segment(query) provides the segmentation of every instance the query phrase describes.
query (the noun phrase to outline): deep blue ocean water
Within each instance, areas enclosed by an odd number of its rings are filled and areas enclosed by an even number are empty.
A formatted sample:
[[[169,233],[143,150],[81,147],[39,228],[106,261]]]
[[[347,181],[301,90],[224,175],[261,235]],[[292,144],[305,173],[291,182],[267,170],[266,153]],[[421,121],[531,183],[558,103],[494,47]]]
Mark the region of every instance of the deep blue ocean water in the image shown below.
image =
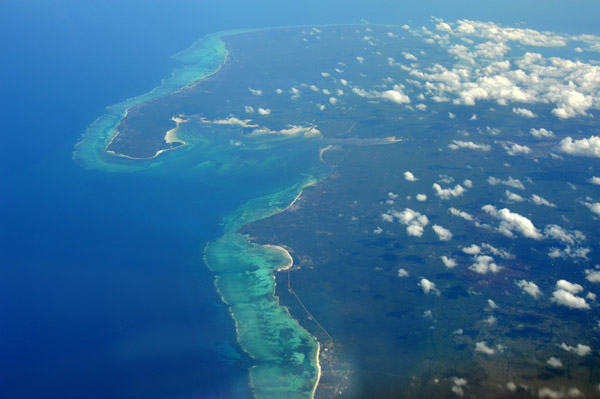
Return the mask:
[[[362,18],[374,23],[410,23],[435,15],[450,19],[469,17],[512,23],[525,20],[530,27],[577,33],[599,33],[594,12],[585,12],[591,1],[558,13],[557,2],[537,1],[524,5],[519,13],[507,5],[464,8],[469,3],[362,1],[349,8],[344,1],[319,2],[311,1],[288,6],[279,1],[177,1],[7,1],[0,3],[0,117],[3,139],[0,198],[0,396],[9,398],[50,397],[70,398],[167,397],[234,398],[249,396],[247,369],[251,362],[236,348],[233,322],[215,290],[212,276],[202,263],[202,244],[218,235],[222,215],[239,205],[239,199],[216,196],[213,187],[151,173],[121,174],[84,170],[71,159],[72,148],[88,125],[103,112],[105,107],[154,88],[176,66],[169,56],[185,48],[202,35],[224,29],[304,24],[359,23]]]

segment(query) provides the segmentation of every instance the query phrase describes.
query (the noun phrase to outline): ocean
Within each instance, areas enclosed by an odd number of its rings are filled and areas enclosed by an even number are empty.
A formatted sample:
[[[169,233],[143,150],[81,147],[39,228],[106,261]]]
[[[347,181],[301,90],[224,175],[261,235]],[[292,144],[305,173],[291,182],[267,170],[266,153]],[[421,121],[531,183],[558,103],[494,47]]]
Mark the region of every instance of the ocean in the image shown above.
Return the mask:
[[[73,148],[87,128],[111,105],[147,92],[160,85],[179,64],[171,57],[204,35],[229,29],[287,25],[380,22],[401,24],[429,17],[431,8],[413,9],[410,2],[357,2],[355,7],[344,7],[345,2],[284,5],[275,1],[244,2],[152,1],[90,2],[62,1],[9,1],[0,4],[0,51],[6,56],[0,65],[1,111],[4,150],[0,162],[2,170],[0,249],[0,348],[0,396],[8,398],[109,398],[131,397],[154,398],[251,398],[248,370],[254,363],[237,342],[234,322],[215,288],[213,272],[203,264],[205,244],[224,232],[223,217],[254,197],[286,187],[285,177],[275,175],[271,181],[221,182],[217,175],[203,181],[191,172],[178,174],[186,159],[176,162],[176,151],[164,165],[140,171],[114,172],[87,169],[72,159]],[[494,21],[510,23],[524,19],[532,28],[549,29],[563,16],[551,9],[541,18],[535,7],[547,2],[533,2],[518,15],[499,12]],[[584,2],[575,10],[581,19],[565,21],[563,30],[575,29],[579,33],[598,33],[592,13],[581,12],[593,2]],[[491,18],[498,9],[468,10],[437,5],[438,16],[449,18]]]

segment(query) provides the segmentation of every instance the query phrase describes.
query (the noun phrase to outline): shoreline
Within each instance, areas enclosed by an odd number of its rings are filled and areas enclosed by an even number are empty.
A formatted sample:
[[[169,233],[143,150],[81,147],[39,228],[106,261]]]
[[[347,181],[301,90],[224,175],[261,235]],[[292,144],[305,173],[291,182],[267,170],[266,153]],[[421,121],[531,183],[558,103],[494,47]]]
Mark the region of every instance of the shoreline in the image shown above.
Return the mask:
[[[246,205],[242,205],[237,211],[241,217],[231,218],[226,225],[224,233],[221,237],[206,244],[204,250],[203,260],[205,264],[215,275],[215,287],[223,303],[227,305],[235,326],[237,341],[241,348],[245,352],[258,363],[249,368],[249,383],[252,390],[261,389],[261,384],[256,383],[257,379],[264,378],[265,369],[261,370],[261,364],[268,367],[269,362],[264,363],[260,355],[245,345],[243,332],[253,327],[237,319],[233,308],[243,307],[246,302],[231,303],[227,298],[227,294],[221,290],[220,285],[222,278],[221,274],[225,275],[238,274],[246,274],[243,270],[235,271],[227,270],[219,271],[215,264],[211,265],[210,256],[211,249],[215,249],[219,242],[224,243],[230,243],[237,240],[244,245],[248,245],[252,248],[263,248],[276,251],[283,255],[285,259],[280,266],[268,267],[269,280],[273,283],[271,294],[274,301],[274,306],[286,315],[286,318],[302,331],[300,337],[304,336],[314,342],[314,347],[306,356],[310,357],[315,379],[310,390],[310,398],[314,399],[315,394],[318,388],[322,373],[320,359],[321,344],[314,335],[310,334],[291,314],[288,308],[279,304],[279,298],[276,294],[276,285],[275,272],[289,270],[293,265],[293,258],[284,247],[274,244],[259,244],[252,241],[249,236],[239,233],[240,228],[250,223],[285,211],[299,199],[303,192],[304,188],[316,184],[316,179],[310,178],[283,191],[292,190],[301,185],[298,193],[288,205],[273,212],[264,212],[255,217],[251,216],[247,219]],[[267,199],[282,192],[266,195]],[[291,347],[287,350],[295,351],[295,347]],[[236,251],[243,256],[243,251]]]

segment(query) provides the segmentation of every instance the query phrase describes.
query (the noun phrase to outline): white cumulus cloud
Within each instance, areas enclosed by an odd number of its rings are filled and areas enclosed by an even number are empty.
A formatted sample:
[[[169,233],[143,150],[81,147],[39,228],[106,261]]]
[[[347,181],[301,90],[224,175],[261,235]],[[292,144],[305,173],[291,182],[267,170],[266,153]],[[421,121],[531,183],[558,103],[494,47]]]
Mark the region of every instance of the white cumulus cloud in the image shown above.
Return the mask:
[[[413,173],[409,171],[405,171],[404,174],[404,176],[405,180],[413,182],[418,180],[414,175]]]
[[[542,293],[538,286],[535,283],[526,281],[527,280],[521,280],[516,282],[517,286],[523,290],[523,292],[524,292],[536,299],[540,296],[542,295]]]
[[[570,137],[566,137],[566,138],[560,141],[559,146],[560,151],[571,155],[589,157],[593,157],[600,158],[600,137],[596,136],[591,136],[591,137],[578,140],[574,140]]]
[[[453,235],[449,230],[441,226],[437,225],[433,225],[432,227],[434,231],[437,235],[441,241],[448,241],[452,239]]]
[[[500,220],[500,224],[498,228],[498,231],[512,238],[514,231],[521,233],[523,236],[535,239],[540,239],[544,237],[529,219],[517,213],[513,213],[509,209],[505,208],[499,210],[492,205],[484,205],[482,210],[499,220]]]

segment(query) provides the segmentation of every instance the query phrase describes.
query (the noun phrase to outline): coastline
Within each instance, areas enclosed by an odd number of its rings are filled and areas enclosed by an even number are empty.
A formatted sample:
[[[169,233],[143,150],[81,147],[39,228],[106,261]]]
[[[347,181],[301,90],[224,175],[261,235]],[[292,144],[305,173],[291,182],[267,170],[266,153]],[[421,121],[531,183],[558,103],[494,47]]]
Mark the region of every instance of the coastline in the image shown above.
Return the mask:
[[[315,183],[315,179],[311,177],[283,191],[251,200],[226,218],[225,233],[217,240],[207,243],[204,252],[204,262],[215,275],[215,286],[224,303],[228,305],[235,324],[238,343],[258,363],[250,368],[250,383],[257,399],[268,398],[278,398],[282,395],[294,398],[314,398],[321,377],[320,352],[320,343],[290,314],[288,309],[279,304],[279,299],[275,294],[275,272],[288,270],[293,264],[293,259],[285,248],[272,244],[261,245],[252,242],[248,236],[239,233],[239,229],[247,224],[284,211],[300,197],[304,188]],[[289,370],[300,365],[302,370],[290,374]],[[280,338],[287,335],[294,330],[294,336],[287,339]],[[302,349],[306,344],[312,348],[307,352]],[[278,385],[273,387],[273,381],[279,381]],[[304,361],[308,362],[305,366],[301,366]]]

